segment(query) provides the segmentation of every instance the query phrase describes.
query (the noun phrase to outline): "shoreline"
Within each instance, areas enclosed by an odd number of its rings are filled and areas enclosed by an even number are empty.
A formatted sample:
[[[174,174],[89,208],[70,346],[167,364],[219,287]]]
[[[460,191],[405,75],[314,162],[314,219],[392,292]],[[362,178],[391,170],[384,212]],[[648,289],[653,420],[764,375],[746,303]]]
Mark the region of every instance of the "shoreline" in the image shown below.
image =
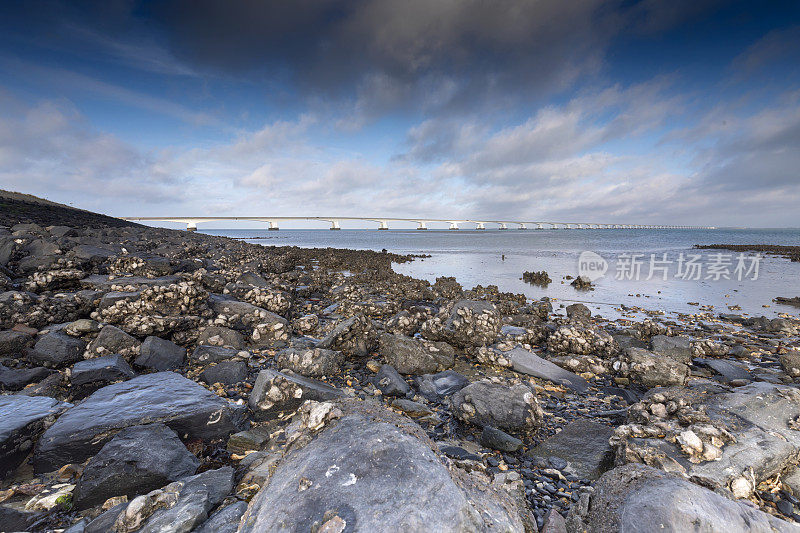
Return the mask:
[[[267,527],[275,505],[294,518],[303,513],[346,521],[348,516],[329,515],[305,496],[323,485],[330,501],[347,501],[359,513],[371,510],[370,493],[388,490],[386,483],[403,484],[408,497],[397,496],[397,513],[417,512],[435,522],[436,510],[425,504],[426,483],[435,478],[472,513],[491,509],[510,530],[533,530],[560,513],[571,528],[599,526],[588,505],[620,487],[628,474],[658,483],[664,472],[698,499],[729,506],[741,516],[766,510],[752,519],[779,526],[800,519],[793,506],[800,495],[800,476],[793,459],[800,454],[800,413],[798,320],[754,318],[716,312],[708,322],[689,315],[673,321],[651,311],[647,320],[597,319],[585,304],[568,305],[565,316],[555,314],[549,300],[502,292],[492,285],[464,289],[452,278],[440,277],[433,283],[396,273],[391,265],[413,260],[412,256],[362,250],[262,246],[224,237],[132,225],[83,229],[70,226],[72,213],[55,206],[43,219],[64,224],[48,227],[27,223],[0,228],[0,400],[6,413],[27,411],[27,418],[5,417],[0,515],[32,531],[83,524],[162,523],[190,510],[191,483],[167,489],[170,482],[205,476],[225,476],[225,494],[206,499],[195,525],[218,513],[234,523],[244,514],[241,531]],[[163,445],[185,467],[178,476],[163,465],[150,465],[112,484],[109,477],[132,452],[122,441]],[[369,435],[394,444],[381,453],[402,453],[404,464],[428,464],[426,474],[408,479],[370,459],[371,446],[343,440],[339,427],[354,438]],[[302,461],[334,461],[368,465],[336,485],[325,484],[330,477],[292,479]],[[132,507],[135,496],[144,497],[145,507]],[[704,487],[688,481],[703,475]]]

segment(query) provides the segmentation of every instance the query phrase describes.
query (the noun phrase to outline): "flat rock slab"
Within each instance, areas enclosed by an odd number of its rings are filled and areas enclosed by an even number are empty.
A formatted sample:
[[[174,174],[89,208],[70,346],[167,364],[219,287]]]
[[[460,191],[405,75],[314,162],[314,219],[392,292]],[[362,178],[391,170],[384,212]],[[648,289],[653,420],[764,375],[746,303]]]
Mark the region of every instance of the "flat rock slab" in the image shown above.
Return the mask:
[[[609,439],[613,434],[612,428],[590,420],[579,420],[569,424],[554,436],[548,438],[538,446],[533,449],[532,453],[544,457],[554,456],[566,460],[570,469],[580,477],[591,480],[597,479],[613,465],[614,455]]]
[[[749,372],[740,366],[725,360],[717,359],[695,359],[695,363],[705,366],[711,369],[721,376],[724,381],[743,380],[752,380],[753,378]]]
[[[32,443],[43,429],[44,418],[58,414],[69,408],[71,404],[61,402],[52,398],[42,396],[4,395],[0,398],[0,478],[4,477],[20,465],[31,450]]]
[[[107,386],[97,391],[57,420],[43,435],[34,454],[34,467],[37,472],[49,472],[69,463],[80,463],[92,456],[122,428],[156,422],[162,422],[173,430],[183,439],[201,439],[205,441],[222,438],[240,430],[244,408],[221,398],[192,381],[172,372],[160,372],[135,378],[128,381]]]
[[[517,347],[504,354],[511,361],[513,370],[528,375],[551,381],[558,384],[566,386],[578,392],[584,392],[588,389],[589,385],[587,381],[579,376],[548,361],[521,347]]]

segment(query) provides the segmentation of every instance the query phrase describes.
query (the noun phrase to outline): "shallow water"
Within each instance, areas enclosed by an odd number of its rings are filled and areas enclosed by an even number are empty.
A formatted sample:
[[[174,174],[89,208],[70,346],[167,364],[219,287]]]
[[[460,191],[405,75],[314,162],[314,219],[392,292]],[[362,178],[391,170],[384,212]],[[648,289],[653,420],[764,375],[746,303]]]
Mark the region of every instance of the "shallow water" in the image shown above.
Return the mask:
[[[671,313],[695,313],[700,307],[689,302],[713,306],[714,312],[732,312],[757,316],[774,316],[780,313],[800,316],[800,308],[773,303],[772,298],[800,296],[800,264],[776,256],[764,256],[758,265],[757,280],[752,272],[736,272],[738,253],[714,250],[691,250],[694,244],[759,244],[800,245],[800,230],[775,229],[741,230],[514,230],[430,230],[426,231],[406,230],[284,230],[277,231],[228,229],[214,230],[201,229],[205,233],[241,238],[265,237],[249,241],[264,245],[386,250],[403,254],[429,254],[433,257],[394,266],[397,272],[433,281],[440,276],[453,276],[465,287],[494,284],[504,291],[522,293],[531,298],[549,296],[563,303],[584,302],[596,312],[609,317],[617,317],[620,304]],[[563,276],[577,276],[579,255],[585,251],[596,252],[609,263],[605,276],[595,281],[594,291],[576,291]],[[689,254],[701,254],[700,279],[680,279],[677,260],[682,252],[687,260]],[[548,287],[531,286],[520,279],[523,271],[546,270],[553,281]],[[642,254],[639,279],[631,275],[630,262],[624,259],[625,254]],[[666,252],[667,263],[655,263],[660,267],[648,281],[651,254],[657,254],[655,260],[660,261]],[[752,266],[752,253],[743,258],[745,268]],[[708,269],[717,262],[717,275]],[[742,310],[728,309],[737,304]],[[665,268],[667,279],[662,280]]]

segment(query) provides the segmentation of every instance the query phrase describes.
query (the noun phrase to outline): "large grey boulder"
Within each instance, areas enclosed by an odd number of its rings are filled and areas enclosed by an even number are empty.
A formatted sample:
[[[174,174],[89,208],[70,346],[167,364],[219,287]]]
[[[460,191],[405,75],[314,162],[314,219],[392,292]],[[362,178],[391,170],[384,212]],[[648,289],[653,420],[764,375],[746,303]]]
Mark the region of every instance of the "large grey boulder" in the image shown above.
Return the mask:
[[[518,384],[511,386],[486,380],[482,380],[473,383],[455,393],[451,399],[454,412],[461,420],[480,426],[488,425],[505,430],[516,431],[528,431],[537,428],[542,425],[544,416],[533,391],[527,386],[523,384]]]
[[[614,451],[609,442],[614,431],[609,427],[590,420],[578,420],[567,425],[558,433],[546,439],[531,452],[544,457],[556,456],[568,462],[568,468],[581,478],[595,480],[614,464]]]
[[[452,305],[449,309],[444,309],[436,316],[423,323],[421,330],[422,336],[431,340],[444,341],[456,347],[465,348],[490,345],[496,341],[502,325],[501,315],[491,302],[484,301],[462,300]]]
[[[632,464],[611,470],[603,475],[594,486],[594,492],[583,496],[577,504],[572,506],[567,521],[567,531],[572,532],[603,533],[641,533],[670,531],[674,532],[749,533],[800,532],[800,526],[779,519],[743,503],[728,499],[710,490],[680,478],[644,465]]]
[[[194,474],[200,463],[198,459],[188,451],[176,433],[163,424],[158,423],[142,426],[136,426],[123,429],[100,450],[87,464],[76,486],[73,498],[77,509],[85,509],[102,503],[111,497],[125,495],[130,499],[137,495],[157,489],[171,482]]]
[[[37,396],[9,395],[0,395],[0,480],[19,466],[32,449],[33,445],[47,424],[51,422],[59,414],[72,406],[49,397]]]
[[[185,349],[168,340],[153,336],[148,336],[141,344],[139,356],[135,359],[135,364],[141,367],[150,368],[160,371],[173,370],[182,367],[186,353]]]
[[[249,404],[256,418],[261,420],[282,419],[291,416],[306,400],[324,401],[344,396],[343,392],[323,382],[297,375],[267,369],[259,372],[249,399]]]
[[[380,336],[378,351],[385,361],[402,374],[411,374],[416,375],[432,373],[443,371],[453,366],[454,362],[454,349],[445,342],[428,342],[415,339],[406,336],[386,333]]]
[[[551,381],[558,384],[566,386],[579,392],[584,392],[588,389],[589,385],[587,381],[579,376],[552,363],[521,347],[517,347],[505,353],[505,357],[511,362],[513,370],[528,375]]]
[[[202,329],[198,337],[198,344],[223,347],[229,347],[238,350],[245,348],[246,344],[244,337],[238,332],[232,329],[220,326],[210,326]]]
[[[283,369],[288,369],[304,376],[316,378],[326,376],[333,375],[339,372],[344,361],[344,355],[342,352],[320,348],[298,348],[292,347],[280,351],[275,357],[275,362],[278,368]]]
[[[632,380],[648,389],[654,387],[663,386],[684,385],[690,373],[689,367],[685,364],[677,361],[668,356],[654,353],[640,348],[628,348],[625,352],[625,359],[629,366],[629,372]]]
[[[239,533],[291,531],[413,532],[418,531],[456,532],[471,531],[497,531],[520,532],[525,530],[527,511],[514,503],[504,491],[494,489],[462,471],[448,469],[431,449],[431,445],[418,426],[403,418],[378,408],[382,412],[373,414],[360,412],[348,413],[339,420],[332,422],[308,444],[287,455],[276,467],[268,482],[252,500],[239,529]]]
[[[49,367],[59,367],[71,364],[82,359],[86,344],[83,340],[69,336],[60,331],[52,331],[40,337],[35,344],[33,350],[28,351],[28,359],[34,363]]]
[[[34,455],[34,467],[37,472],[48,472],[68,463],[80,463],[92,456],[119,431],[127,427],[162,421],[183,439],[201,439],[205,441],[222,438],[242,429],[241,424],[245,409],[216,395],[197,384],[173,372],[161,372],[142,376],[123,382],[103,387],[56,421],[41,437]]]
[[[681,336],[654,335],[651,340],[652,351],[658,354],[666,356],[685,364],[690,364],[692,359],[692,338]]]

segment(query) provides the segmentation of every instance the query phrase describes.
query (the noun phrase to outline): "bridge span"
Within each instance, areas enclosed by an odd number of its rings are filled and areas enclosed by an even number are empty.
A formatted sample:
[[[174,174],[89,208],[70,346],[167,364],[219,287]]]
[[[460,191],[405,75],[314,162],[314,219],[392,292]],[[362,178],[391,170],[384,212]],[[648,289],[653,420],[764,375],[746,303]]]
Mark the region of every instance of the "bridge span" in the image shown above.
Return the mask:
[[[618,224],[575,222],[528,221],[506,220],[468,219],[399,218],[383,217],[302,217],[297,216],[283,217],[213,217],[209,216],[191,217],[179,217],[120,217],[124,220],[142,222],[162,222],[185,223],[187,231],[197,231],[197,224],[216,221],[252,221],[268,223],[268,230],[279,230],[279,222],[298,221],[316,221],[329,222],[331,230],[341,230],[341,221],[366,221],[378,223],[378,230],[389,230],[389,222],[409,222],[417,224],[416,230],[427,230],[430,224],[447,224],[449,230],[459,230],[461,225],[474,225],[474,230],[487,230],[487,225],[500,230],[507,230],[510,226],[520,230],[533,229],[687,229],[716,229],[712,226],[700,226],[645,224]]]

